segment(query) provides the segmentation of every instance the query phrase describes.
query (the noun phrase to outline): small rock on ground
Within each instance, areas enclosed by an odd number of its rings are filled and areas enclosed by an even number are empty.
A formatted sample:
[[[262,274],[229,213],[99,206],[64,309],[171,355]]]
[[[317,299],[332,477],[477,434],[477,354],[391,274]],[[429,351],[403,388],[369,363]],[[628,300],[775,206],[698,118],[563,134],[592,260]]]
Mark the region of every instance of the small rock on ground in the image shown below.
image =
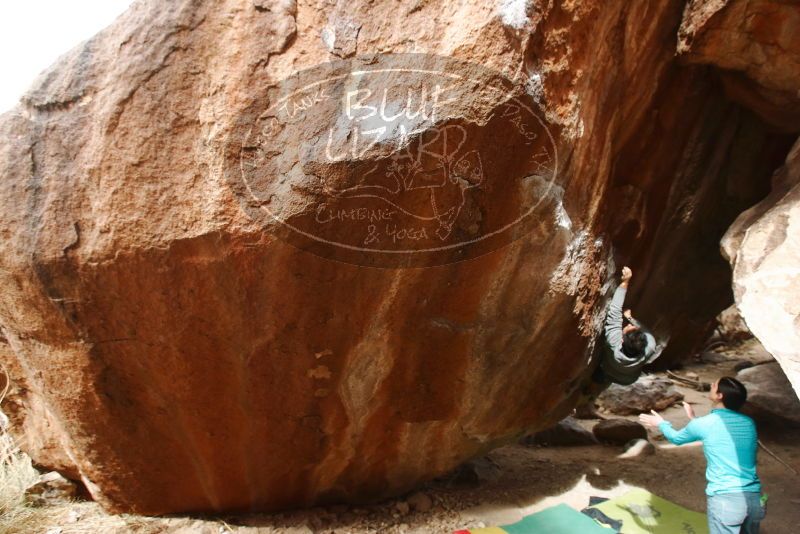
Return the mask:
[[[430,498],[425,493],[418,492],[409,497],[407,500],[408,505],[414,510],[418,512],[425,512],[429,511],[432,507],[432,502]]]
[[[407,515],[410,511],[410,506],[408,502],[404,501],[398,501],[395,506],[398,512],[402,515]]]
[[[624,447],[624,451],[618,458],[633,458],[652,455],[656,452],[655,446],[646,439],[636,439],[628,442]]]
[[[663,410],[684,398],[683,394],[678,391],[669,379],[647,375],[641,377],[631,385],[625,386],[613,384],[598,397],[597,402],[607,410],[618,415],[632,415],[655,410]]]
[[[77,497],[78,489],[78,485],[74,482],[65,478],[59,473],[55,471],[51,471],[40,476],[37,482],[28,487],[25,491],[25,499],[27,503],[36,506],[43,506],[51,504],[57,504],[71,501]]]
[[[597,439],[602,442],[622,445],[634,439],[647,439],[647,432],[644,426],[634,421],[630,421],[626,419],[609,419],[598,423],[593,427],[592,431]]]
[[[564,419],[551,428],[523,437],[520,443],[526,446],[544,445],[553,446],[578,446],[593,445],[598,442],[592,433],[581,426],[573,417],[569,416]]]

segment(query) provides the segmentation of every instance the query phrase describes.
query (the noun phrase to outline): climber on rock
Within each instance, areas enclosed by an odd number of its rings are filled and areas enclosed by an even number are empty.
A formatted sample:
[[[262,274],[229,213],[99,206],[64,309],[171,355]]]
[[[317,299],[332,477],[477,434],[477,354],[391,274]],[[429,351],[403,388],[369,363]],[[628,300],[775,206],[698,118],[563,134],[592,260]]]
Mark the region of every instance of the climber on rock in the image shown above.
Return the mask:
[[[594,409],[594,399],[612,383],[627,385],[634,383],[641,374],[643,367],[657,358],[655,337],[633,317],[630,310],[623,310],[627,289],[632,276],[632,270],[627,266],[622,269],[621,283],[616,289],[608,309],[604,327],[604,341],[600,362],[591,377],[591,382],[584,390],[583,397],[584,401],[579,405],[577,415],[581,417],[591,417],[596,416]]]
[[[623,267],[621,281],[614,294],[608,310],[605,325],[605,342],[601,361],[593,378],[597,381],[627,385],[634,383],[639,377],[644,366],[650,363],[657,357],[656,350],[656,341],[652,334],[633,317],[630,310],[622,311],[628,285],[632,277],[631,268]]]

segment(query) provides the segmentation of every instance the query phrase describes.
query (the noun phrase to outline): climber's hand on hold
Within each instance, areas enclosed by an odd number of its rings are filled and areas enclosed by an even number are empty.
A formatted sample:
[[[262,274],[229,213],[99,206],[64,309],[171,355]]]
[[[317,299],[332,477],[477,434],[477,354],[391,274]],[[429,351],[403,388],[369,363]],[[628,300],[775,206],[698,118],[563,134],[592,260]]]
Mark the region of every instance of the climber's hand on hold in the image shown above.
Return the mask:
[[[623,312],[624,317],[629,321],[632,319],[632,313],[630,309],[628,309]]]
[[[683,407],[686,414],[689,419],[694,419],[695,415],[693,409],[691,405],[684,401],[685,402],[682,402]]]
[[[621,279],[622,282],[628,282],[632,277],[632,271],[629,267],[625,266],[624,266],[622,270],[622,274]]]
[[[628,287],[629,280],[630,280],[632,276],[632,272],[630,268],[626,266],[622,269],[621,283],[620,286],[624,288]]]

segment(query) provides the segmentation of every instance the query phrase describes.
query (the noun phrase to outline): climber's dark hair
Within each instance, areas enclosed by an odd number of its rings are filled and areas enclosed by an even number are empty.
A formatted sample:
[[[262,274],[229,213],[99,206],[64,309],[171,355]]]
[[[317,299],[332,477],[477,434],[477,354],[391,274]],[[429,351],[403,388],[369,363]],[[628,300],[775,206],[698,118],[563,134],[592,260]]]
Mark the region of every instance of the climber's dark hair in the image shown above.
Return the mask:
[[[630,358],[640,358],[644,355],[647,344],[647,338],[644,332],[640,329],[636,329],[628,332],[623,335],[622,350],[624,354]]]
[[[722,394],[722,402],[725,407],[731,410],[738,411],[746,401],[747,395],[747,391],[744,385],[739,381],[732,377],[725,376],[720,378],[717,385],[717,391]]]

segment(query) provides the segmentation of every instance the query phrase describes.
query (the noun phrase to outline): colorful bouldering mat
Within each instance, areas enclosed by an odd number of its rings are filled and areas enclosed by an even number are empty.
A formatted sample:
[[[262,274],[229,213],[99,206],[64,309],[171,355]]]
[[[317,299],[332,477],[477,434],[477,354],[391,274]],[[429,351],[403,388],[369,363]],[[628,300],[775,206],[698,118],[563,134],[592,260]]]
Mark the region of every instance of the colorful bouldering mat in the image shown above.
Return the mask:
[[[612,534],[613,530],[599,525],[594,520],[564,504],[559,504],[523,518],[521,521],[506,526],[480,528],[457,531],[453,534],[551,534],[557,533],[570,534]]]

